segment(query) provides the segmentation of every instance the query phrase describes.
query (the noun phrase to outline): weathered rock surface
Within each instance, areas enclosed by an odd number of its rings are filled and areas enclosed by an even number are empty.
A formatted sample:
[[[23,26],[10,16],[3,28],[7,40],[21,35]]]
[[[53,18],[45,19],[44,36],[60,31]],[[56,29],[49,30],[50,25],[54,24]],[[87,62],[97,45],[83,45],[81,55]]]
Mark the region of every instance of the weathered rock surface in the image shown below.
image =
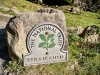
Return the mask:
[[[65,17],[63,12],[59,10],[50,8],[43,8],[45,9],[40,9],[36,12],[30,11],[32,12],[25,12],[20,14],[15,17],[11,18],[6,27],[7,37],[8,46],[9,54],[11,59],[13,58],[15,59],[22,58],[22,54],[24,53],[28,53],[28,51],[26,45],[26,39],[27,35],[32,28],[37,25],[41,23],[50,22],[56,24],[61,27],[61,28],[64,32],[64,33],[67,38],[67,33],[66,22]],[[65,47],[69,47],[67,45],[69,44],[66,44]],[[67,40],[66,41],[67,43]]]
[[[99,29],[99,27],[95,25],[91,25],[91,26],[86,27],[83,31],[79,36],[83,38],[84,38],[84,42],[96,43],[100,42],[100,31],[98,31]]]
[[[80,26],[76,27],[72,27],[74,26],[70,27],[67,27],[67,30],[69,34],[76,33],[78,35],[79,35],[83,32],[84,28]]]

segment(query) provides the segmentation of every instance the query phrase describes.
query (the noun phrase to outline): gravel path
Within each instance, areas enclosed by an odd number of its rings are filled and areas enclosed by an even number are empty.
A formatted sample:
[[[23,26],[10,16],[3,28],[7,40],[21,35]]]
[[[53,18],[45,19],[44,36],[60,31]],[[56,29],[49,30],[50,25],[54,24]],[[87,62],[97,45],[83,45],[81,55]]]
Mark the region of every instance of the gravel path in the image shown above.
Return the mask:
[[[0,12],[0,75],[6,75],[8,74],[4,74],[4,68],[5,64],[9,61],[9,57],[7,49],[6,36],[6,34],[5,27],[10,18],[8,15],[2,14]]]

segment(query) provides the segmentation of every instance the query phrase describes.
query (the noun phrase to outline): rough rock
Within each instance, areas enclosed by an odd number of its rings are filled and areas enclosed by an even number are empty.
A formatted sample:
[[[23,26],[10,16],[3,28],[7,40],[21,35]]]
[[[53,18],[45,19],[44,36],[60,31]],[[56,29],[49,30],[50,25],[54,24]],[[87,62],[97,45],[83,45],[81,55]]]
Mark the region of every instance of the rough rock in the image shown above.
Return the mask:
[[[79,36],[83,38],[84,38],[84,42],[96,43],[100,42],[100,31],[98,31],[99,29],[99,27],[95,25],[91,25],[91,26],[86,27],[83,31]]]
[[[77,33],[78,35],[82,33],[84,29],[83,27],[79,26],[77,28]]]
[[[71,27],[67,27],[67,30],[69,34],[75,33],[75,34],[79,35],[83,32],[84,28],[80,26],[76,27],[72,26]]]
[[[45,8],[37,10],[37,12],[29,11],[31,12],[26,12],[19,14],[15,17],[11,18],[6,27],[7,36],[7,40],[9,53],[11,59],[14,59],[12,58],[17,59],[22,58],[22,54],[24,53],[28,53],[28,51],[26,45],[26,39],[27,35],[32,28],[37,25],[41,23],[50,22],[56,24],[61,27],[61,28],[64,32],[65,36],[67,37],[67,33],[66,22],[64,14],[61,10],[59,10],[51,8]],[[69,47],[67,45],[69,44],[66,44],[65,47]],[[66,40],[67,43],[67,38]]]
[[[81,8],[76,7],[73,7],[68,11],[71,13],[75,14],[79,14],[83,11],[79,9]]]

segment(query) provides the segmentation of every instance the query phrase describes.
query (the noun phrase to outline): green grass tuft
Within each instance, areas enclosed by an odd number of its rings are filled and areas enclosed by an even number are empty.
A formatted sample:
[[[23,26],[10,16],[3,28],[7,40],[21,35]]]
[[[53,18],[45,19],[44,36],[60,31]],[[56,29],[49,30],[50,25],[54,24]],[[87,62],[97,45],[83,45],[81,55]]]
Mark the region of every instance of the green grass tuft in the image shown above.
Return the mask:
[[[100,15],[98,13],[84,12],[85,13],[77,14],[65,13],[67,26],[80,26],[84,27],[92,25],[95,25],[100,26],[100,19],[98,19],[98,15]]]

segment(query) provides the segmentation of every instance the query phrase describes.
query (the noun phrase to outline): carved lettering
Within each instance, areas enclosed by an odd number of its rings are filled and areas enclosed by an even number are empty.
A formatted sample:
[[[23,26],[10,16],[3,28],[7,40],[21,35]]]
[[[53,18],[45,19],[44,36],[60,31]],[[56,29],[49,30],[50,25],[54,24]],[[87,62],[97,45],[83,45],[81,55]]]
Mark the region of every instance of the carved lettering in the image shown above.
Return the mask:
[[[57,34],[58,38],[58,45],[62,46],[63,42],[63,40],[60,32]]]
[[[35,46],[35,40],[36,39],[32,40],[34,39],[31,39],[31,48]]]
[[[34,32],[33,36],[36,37],[36,35],[37,35],[42,31],[50,30],[51,31],[55,33],[56,33],[56,29],[50,26],[46,25],[42,26],[44,27],[39,28]]]
[[[63,55],[59,55],[61,56],[53,56],[45,57],[41,57],[31,58],[27,58],[27,62],[37,61],[41,61],[50,60],[56,60],[63,59]]]

